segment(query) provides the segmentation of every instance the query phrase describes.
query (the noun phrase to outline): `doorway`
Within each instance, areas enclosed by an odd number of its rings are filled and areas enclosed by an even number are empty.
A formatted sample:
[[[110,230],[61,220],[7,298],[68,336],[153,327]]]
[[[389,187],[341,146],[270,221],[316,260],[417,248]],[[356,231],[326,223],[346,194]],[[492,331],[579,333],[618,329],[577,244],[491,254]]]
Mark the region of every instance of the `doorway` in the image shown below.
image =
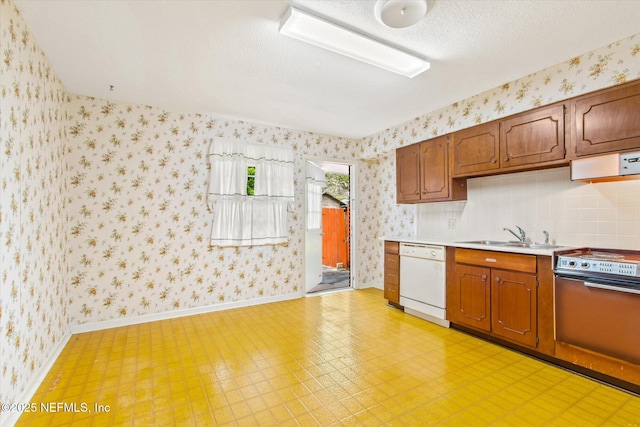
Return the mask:
[[[351,220],[353,213],[353,195],[355,168],[353,164],[323,159],[323,160],[306,160],[306,199],[305,266],[305,293],[311,295],[354,287],[352,261],[354,227]]]

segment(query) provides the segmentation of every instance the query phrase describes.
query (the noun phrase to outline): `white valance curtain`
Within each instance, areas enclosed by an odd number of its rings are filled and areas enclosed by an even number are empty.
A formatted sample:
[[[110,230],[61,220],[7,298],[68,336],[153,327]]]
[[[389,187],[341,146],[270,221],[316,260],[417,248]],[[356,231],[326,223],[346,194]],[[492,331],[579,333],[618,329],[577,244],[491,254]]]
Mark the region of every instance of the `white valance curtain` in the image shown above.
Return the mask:
[[[208,197],[208,204],[213,213],[211,244],[217,246],[243,246],[287,243],[288,239],[287,220],[288,206],[294,202],[294,173],[293,152],[292,148],[240,142],[234,142],[216,139],[212,142],[209,154],[211,168]],[[254,195],[247,195],[248,167],[255,166],[255,178]]]

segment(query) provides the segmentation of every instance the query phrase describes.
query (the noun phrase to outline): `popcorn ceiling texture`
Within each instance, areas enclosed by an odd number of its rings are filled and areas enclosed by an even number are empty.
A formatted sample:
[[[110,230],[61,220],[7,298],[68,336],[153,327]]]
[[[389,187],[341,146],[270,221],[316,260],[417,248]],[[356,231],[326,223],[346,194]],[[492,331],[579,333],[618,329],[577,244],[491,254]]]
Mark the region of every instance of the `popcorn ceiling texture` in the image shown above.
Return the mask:
[[[10,0],[0,1],[0,113],[1,161],[0,250],[2,274],[0,293],[0,402],[19,402],[36,382],[74,325],[155,314],[232,302],[300,295],[303,279],[303,207],[304,158],[321,157],[356,162],[358,169],[355,213],[356,251],[353,256],[359,286],[382,286],[382,235],[415,233],[419,224],[433,230],[429,208],[439,217],[438,205],[427,208],[395,204],[395,148],[560,99],[640,77],[640,44],[634,36],[405,123],[364,140],[351,140],[231,120],[203,114],[184,114],[151,107],[114,102],[68,94]],[[206,242],[211,220],[205,204],[208,144],[215,138],[241,139],[251,142],[293,146],[296,162],[296,205],[290,216],[290,241],[288,245],[231,249],[210,248]],[[585,213],[602,216],[603,227],[616,227],[621,219],[637,227],[637,218],[628,209],[611,218],[615,203],[606,211]],[[579,201],[570,195],[564,198],[567,209],[576,209],[588,200],[598,206],[604,195],[581,194]],[[636,193],[638,189],[611,183],[614,194]],[[500,184],[490,179],[479,187],[492,187],[498,193]],[[464,219],[469,202],[455,211]],[[471,201],[477,191],[471,179]],[[570,227],[566,220],[557,226]]]

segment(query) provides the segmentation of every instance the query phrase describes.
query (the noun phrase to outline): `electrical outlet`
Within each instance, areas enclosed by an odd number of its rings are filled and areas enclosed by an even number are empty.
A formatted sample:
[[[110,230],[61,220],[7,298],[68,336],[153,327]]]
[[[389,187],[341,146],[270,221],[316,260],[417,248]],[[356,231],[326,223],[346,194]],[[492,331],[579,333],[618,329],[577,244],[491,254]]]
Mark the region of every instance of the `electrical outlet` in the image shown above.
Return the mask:
[[[454,219],[449,219],[448,222],[448,229],[455,229],[456,227],[456,220]]]

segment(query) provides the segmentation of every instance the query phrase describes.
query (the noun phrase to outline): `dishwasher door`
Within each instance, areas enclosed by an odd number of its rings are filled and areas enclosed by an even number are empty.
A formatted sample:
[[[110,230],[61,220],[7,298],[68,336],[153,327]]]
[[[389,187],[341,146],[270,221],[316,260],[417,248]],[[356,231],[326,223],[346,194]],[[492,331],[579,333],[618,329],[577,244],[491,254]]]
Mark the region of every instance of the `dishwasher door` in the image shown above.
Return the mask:
[[[404,307],[406,312],[447,327],[449,323],[446,319],[446,265],[443,258],[437,260],[405,255],[401,254],[400,263],[400,304]],[[441,252],[444,253],[444,247]]]

